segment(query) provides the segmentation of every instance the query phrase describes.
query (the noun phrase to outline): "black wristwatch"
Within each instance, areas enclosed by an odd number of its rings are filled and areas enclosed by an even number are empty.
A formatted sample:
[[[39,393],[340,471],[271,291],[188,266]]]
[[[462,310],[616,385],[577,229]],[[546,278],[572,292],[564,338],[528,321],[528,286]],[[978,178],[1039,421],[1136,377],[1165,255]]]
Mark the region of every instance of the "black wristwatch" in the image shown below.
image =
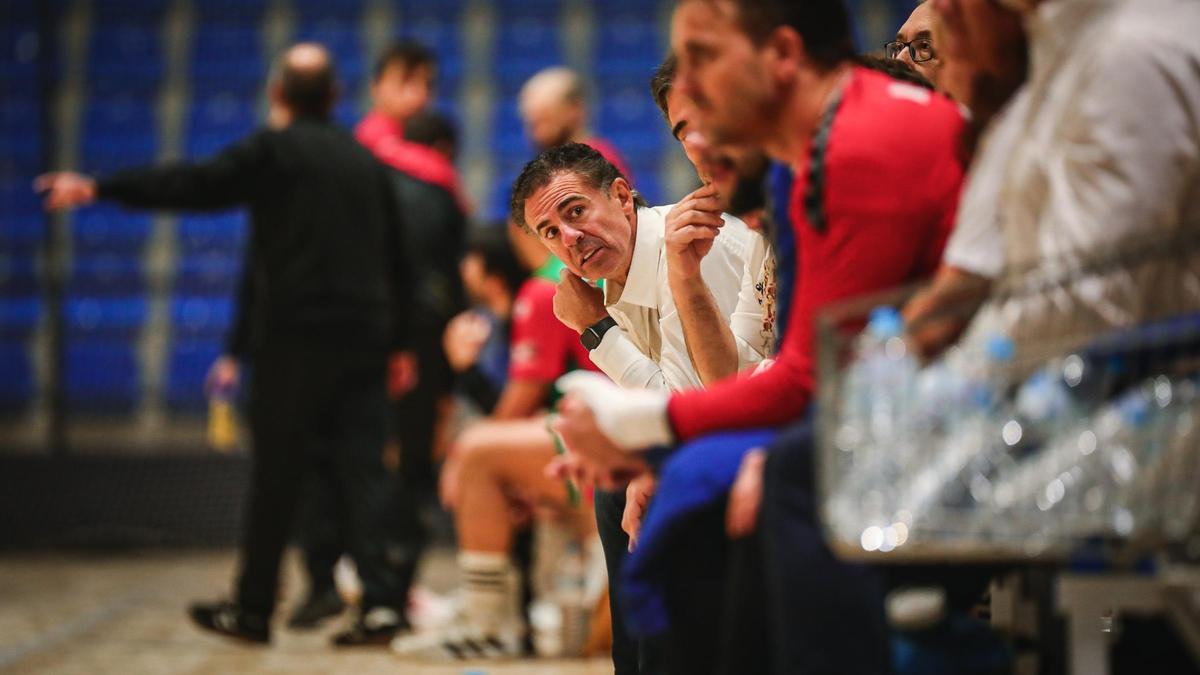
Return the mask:
[[[611,317],[606,317],[584,330],[580,337],[581,344],[589,351],[591,351],[598,347],[607,331],[617,325],[616,321]]]

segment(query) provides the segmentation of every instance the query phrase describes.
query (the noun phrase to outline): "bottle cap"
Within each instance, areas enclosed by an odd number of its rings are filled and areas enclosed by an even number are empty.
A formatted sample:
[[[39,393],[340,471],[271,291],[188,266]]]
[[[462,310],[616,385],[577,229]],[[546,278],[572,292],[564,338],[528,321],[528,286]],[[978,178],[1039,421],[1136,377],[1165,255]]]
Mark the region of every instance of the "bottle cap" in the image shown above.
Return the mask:
[[[903,320],[900,314],[895,308],[888,306],[880,306],[873,309],[869,315],[868,330],[874,337],[885,338],[899,336],[903,331]]]
[[[999,362],[1011,362],[1015,356],[1015,346],[1012,340],[1006,336],[1001,334],[996,334],[988,338],[985,347],[985,351],[987,355],[991,360]]]

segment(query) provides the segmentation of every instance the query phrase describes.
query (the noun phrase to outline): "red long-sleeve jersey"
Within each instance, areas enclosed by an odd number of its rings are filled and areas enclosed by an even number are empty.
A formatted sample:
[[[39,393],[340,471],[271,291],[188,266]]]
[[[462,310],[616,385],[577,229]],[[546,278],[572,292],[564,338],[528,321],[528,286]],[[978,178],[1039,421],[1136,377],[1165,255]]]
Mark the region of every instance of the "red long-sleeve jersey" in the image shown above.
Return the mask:
[[[717,431],[781,425],[798,418],[809,405],[814,387],[814,321],[820,308],[839,300],[893,288],[930,275],[937,265],[954,220],[963,174],[956,143],[965,122],[956,105],[944,97],[873,71],[856,67],[846,84],[826,142],[822,172],[811,172],[811,142],[794,164],[795,176],[789,209],[798,249],[795,296],[784,341],[773,366],[754,376],[728,379],[707,389],[675,393],[668,403],[668,416],[680,441]],[[823,187],[819,221],[806,195],[813,180]]]

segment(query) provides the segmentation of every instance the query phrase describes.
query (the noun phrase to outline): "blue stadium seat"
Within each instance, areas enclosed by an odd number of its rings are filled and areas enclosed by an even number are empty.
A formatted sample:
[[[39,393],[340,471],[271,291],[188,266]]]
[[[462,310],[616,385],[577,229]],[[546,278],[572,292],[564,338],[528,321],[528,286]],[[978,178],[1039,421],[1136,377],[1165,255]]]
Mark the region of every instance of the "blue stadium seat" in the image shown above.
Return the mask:
[[[68,343],[65,350],[63,381],[65,398],[68,407],[74,411],[103,413],[130,412],[136,405],[142,393],[138,360],[134,344],[128,341],[86,340]]]
[[[680,195],[673,196],[665,193],[662,183],[660,163],[657,156],[653,159],[645,159],[640,161],[635,157],[631,158],[630,172],[634,175],[634,188],[652,205],[674,203]]]
[[[230,92],[223,92],[217,95],[195,100],[190,110],[186,142],[187,156],[194,158],[207,157],[223,149],[231,143],[248,135],[258,126],[258,116],[255,100],[239,96]]]
[[[171,347],[166,371],[165,398],[169,408],[177,412],[199,412],[204,410],[207,402],[204,386],[208,371],[212,364],[224,351],[222,342],[210,340],[200,341],[176,341]]]
[[[630,85],[622,89],[601,92],[595,121],[599,133],[608,138],[625,154],[656,154],[662,152],[671,140],[669,130],[647,87]]]
[[[188,256],[203,253],[215,253],[229,256],[241,254],[248,232],[246,215],[242,212],[226,212],[213,214],[189,214],[181,217],[178,224],[177,239],[181,255]]]
[[[528,78],[543,68],[564,63],[558,24],[553,18],[525,16],[514,19],[506,19],[500,26],[493,59],[493,72],[499,79],[499,88],[502,94],[514,95]]]
[[[251,25],[260,23],[269,0],[204,0],[193,4],[201,24],[216,23]]]
[[[93,4],[93,21],[100,26],[111,24],[132,24],[152,26],[161,22],[171,4],[171,0],[105,0]]]
[[[538,16],[556,20],[561,12],[564,3],[560,0],[492,0],[493,9],[498,19],[505,20],[515,17]]]
[[[653,73],[668,51],[665,36],[662,29],[656,22],[637,17],[618,16],[614,18],[607,18],[599,24],[594,41],[593,67],[595,76],[599,79],[612,78],[625,78],[629,81],[634,81],[646,88]]]
[[[340,21],[348,23],[358,21],[362,16],[367,0],[338,0],[334,2],[327,0],[292,0],[291,4],[300,22],[310,22],[332,20]]]
[[[0,342],[0,412],[11,413],[25,409],[34,396],[35,387],[33,370],[28,348],[22,342]]]
[[[89,84],[100,82],[119,83],[126,88],[134,88],[145,91],[157,89],[165,73],[165,66],[161,41],[161,27],[156,23],[117,23],[113,24],[99,24],[93,33],[90,53],[88,59],[88,74]]]
[[[144,297],[131,297],[111,298],[74,296],[68,295],[63,304],[65,329],[70,338],[131,338],[137,335],[145,323],[148,315],[148,303]]]
[[[39,167],[42,162],[42,134],[41,105],[26,97],[19,97],[21,92],[15,92],[17,96],[0,98],[0,155],[8,158],[10,163],[17,167]]]
[[[8,176],[0,177],[0,224],[6,224],[9,218],[17,215],[24,216],[32,214],[38,214],[42,212],[41,199],[33,190],[34,174],[22,176]],[[2,236],[3,227],[0,227],[0,236]]]
[[[34,296],[40,292],[39,283],[38,267],[35,257],[31,255],[11,254],[0,254],[0,293],[3,297]],[[1,246],[0,250],[7,250]]]
[[[20,340],[27,339],[39,325],[43,312],[43,303],[39,297],[0,297],[0,337],[11,340]]]
[[[0,251],[15,255],[34,255],[45,239],[46,233],[45,222],[42,215],[34,213],[7,212],[0,208]]]
[[[467,0],[440,0],[436,2],[429,2],[429,0],[395,0],[395,8],[402,22],[406,22],[414,19],[433,20],[450,23],[456,23],[460,18],[463,10],[467,4]]]
[[[127,296],[145,293],[146,285],[140,257],[131,257],[106,254],[91,256],[77,256],[73,259],[70,280],[68,286],[68,293],[78,297],[99,296]]]
[[[172,299],[170,312],[174,333],[177,338],[194,339],[198,338],[221,339],[225,337],[233,321],[235,305],[232,297],[183,296]]]
[[[339,100],[335,105],[333,113],[333,118],[335,123],[348,130],[354,128],[362,118],[366,112],[357,98],[346,97]]]
[[[241,262],[231,256],[206,254],[206,255],[184,257],[179,263],[174,284],[174,294],[179,295],[220,295],[231,296],[237,289],[240,279]]]
[[[73,240],[76,253],[120,253],[135,254],[141,251],[149,237],[151,230],[151,216],[145,213],[126,211],[112,206],[95,206],[77,212],[73,217]]]
[[[446,91],[451,90],[464,77],[464,50],[462,44],[460,25],[452,20],[444,19],[442,14],[418,13],[414,14],[402,13],[396,37],[418,42],[433,51],[438,60],[439,87]],[[437,3],[436,7],[440,8],[442,3]]]
[[[200,24],[193,38],[191,65],[191,83],[193,91],[204,95],[214,91],[236,91],[246,95],[257,92],[266,78],[267,67],[263,52],[262,33],[258,25]]]
[[[492,144],[492,151],[497,154],[506,156],[519,155],[532,156],[533,149],[525,133],[523,122],[520,115],[517,98],[502,99],[495,107],[493,123]]]
[[[154,100],[127,94],[117,97],[93,100],[87,108],[84,116],[82,150],[86,164],[99,163],[106,167],[128,166],[154,160],[158,144]]]

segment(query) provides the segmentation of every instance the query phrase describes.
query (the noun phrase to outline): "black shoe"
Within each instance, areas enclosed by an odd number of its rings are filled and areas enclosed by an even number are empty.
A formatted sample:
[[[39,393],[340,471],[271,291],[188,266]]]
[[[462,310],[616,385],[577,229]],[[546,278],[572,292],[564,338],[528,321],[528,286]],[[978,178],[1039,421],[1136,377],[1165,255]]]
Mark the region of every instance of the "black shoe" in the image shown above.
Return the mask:
[[[302,630],[315,628],[328,618],[335,617],[342,613],[345,606],[335,587],[324,590],[312,592],[300,606],[291,614],[287,624],[289,628]]]
[[[340,647],[367,646],[387,646],[398,634],[410,630],[410,626],[403,613],[388,607],[377,607],[360,615],[351,628],[334,636],[333,645]]]
[[[243,611],[236,603],[221,601],[222,602],[193,603],[188,611],[194,623],[203,629],[247,642],[265,644],[270,642],[270,635],[267,617]]]

